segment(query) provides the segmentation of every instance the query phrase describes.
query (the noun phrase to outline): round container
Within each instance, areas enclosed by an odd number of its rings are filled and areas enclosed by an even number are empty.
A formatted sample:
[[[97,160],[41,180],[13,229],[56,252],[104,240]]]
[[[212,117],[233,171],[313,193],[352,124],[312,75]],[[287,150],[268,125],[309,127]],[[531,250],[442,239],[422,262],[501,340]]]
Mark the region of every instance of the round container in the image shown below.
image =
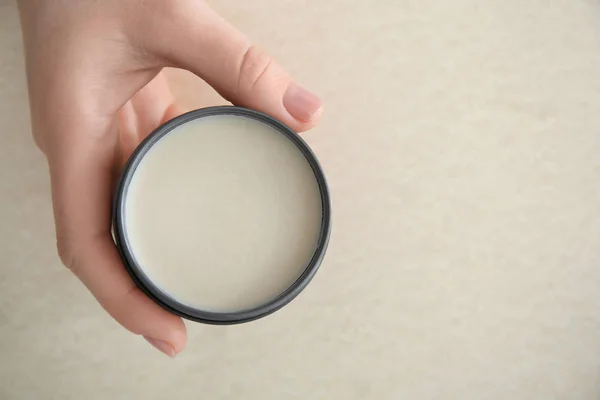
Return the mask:
[[[137,148],[131,156],[123,171],[118,184],[114,201],[113,220],[115,241],[127,271],[140,289],[162,307],[169,311],[186,319],[209,324],[233,324],[247,322],[263,317],[274,312],[289,303],[306,287],[317,271],[326,251],[331,229],[331,208],[329,192],[324,174],[315,156],[306,143],[291,129],[277,120],[262,113],[244,108],[229,106],[219,106],[192,111],[167,122],[150,134]],[[169,294],[150,279],[136,258],[127,224],[127,197],[130,186],[138,168],[150,150],[163,139],[184,125],[194,121],[213,116],[231,116],[251,119],[267,126],[290,141],[305,159],[313,173],[320,197],[321,213],[320,225],[313,255],[307,258],[305,267],[298,278],[284,290],[273,298],[257,306],[230,311],[218,311],[202,309],[176,299],[176,295]],[[219,175],[226,172],[219,170],[209,172],[220,179]],[[197,268],[215,268],[215,265],[197,265]],[[206,227],[206,237],[210,234],[210,227]],[[202,241],[204,237],[198,237],[193,240]],[[160,212],[170,212],[163,208]]]

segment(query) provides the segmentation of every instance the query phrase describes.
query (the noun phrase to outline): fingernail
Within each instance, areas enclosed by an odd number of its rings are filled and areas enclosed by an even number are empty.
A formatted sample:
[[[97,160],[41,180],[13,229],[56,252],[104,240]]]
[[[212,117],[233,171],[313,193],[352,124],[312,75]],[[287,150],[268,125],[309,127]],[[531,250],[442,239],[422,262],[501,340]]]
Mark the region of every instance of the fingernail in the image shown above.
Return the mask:
[[[302,122],[309,122],[321,112],[323,105],[322,101],[318,97],[297,84],[292,82],[288,87],[283,97],[283,102],[284,106],[293,117]]]
[[[151,338],[144,336],[144,339],[150,344],[157,349],[170,357],[174,358],[177,354],[172,346],[168,343],[164,341],[156,339]]]

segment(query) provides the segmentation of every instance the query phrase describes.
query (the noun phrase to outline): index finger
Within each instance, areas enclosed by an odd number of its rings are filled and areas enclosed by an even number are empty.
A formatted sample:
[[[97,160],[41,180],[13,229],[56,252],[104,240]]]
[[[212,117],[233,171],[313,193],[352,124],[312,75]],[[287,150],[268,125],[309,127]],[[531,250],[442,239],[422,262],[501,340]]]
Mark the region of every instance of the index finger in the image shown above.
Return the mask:
[[[114,166],[118,165],[115,152],[117,142],[116,128],[112,118],[71,111],[70,114],[44,125],[49,129],[60,129],[60,135],[53,135],[53,142],[48,154],[50,169],[58,248],[62,260],[85,285],[108,313],[129,331],[144,336],[152,343],[171,356],[182,350],[186,341],[185,327],[181,319],[160,307],[138,289],[125,270],[111,235],[111,200]],[[79,104],[76,100],[69,104]]]

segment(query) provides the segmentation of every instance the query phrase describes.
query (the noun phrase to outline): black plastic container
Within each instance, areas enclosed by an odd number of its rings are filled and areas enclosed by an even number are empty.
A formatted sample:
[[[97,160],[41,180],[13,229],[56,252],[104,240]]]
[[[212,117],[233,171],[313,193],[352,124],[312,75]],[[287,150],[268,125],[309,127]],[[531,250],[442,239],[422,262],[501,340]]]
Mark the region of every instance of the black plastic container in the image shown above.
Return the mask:
[[[187,319],[208,324],[234,324],[252,321],[275,312],[293,300],[309,283],[317,271],[325,255],[331,230],[331,206],[328,186],[321,167],[312,151],[296,132],[277,120],[260,112],[239,107],[229,106],[219,106],[195,110],[168,121],[153,132],[136,148],[126,165],[119,180],[114,200],[113,215],[114,237],[125,267],[136,284],[143,292],[168,311]],[[316,248],[312,257],[301,276],[286,290],[275,298],[260,306],[242,311],[222,313],[205,311],[184,305],[159,289],[144,273],[136,261],[129,245],[124,218],[124,208],[127,191],[135,170],[149,149],[163,137],[181,125],[198,119],[216,115],[232,115],[246,117],[259,121],[275,129],[291,141],[306,158],[314,173],[320,192],[322,208],[322,216],[320,230]]]

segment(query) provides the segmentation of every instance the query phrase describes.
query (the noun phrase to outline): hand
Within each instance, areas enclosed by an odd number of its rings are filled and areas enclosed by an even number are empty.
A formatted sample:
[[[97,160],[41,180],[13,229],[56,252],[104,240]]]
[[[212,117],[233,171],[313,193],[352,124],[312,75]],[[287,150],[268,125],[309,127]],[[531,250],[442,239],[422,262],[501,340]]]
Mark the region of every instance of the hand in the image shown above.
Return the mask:
[[[45,154],[49,162],[58,251],[62,261],[87,287],[106,311],[128,330],[145,338],[164,353],[174,357],[186,344],[186,330],[182,320],[164,310],[138,290],[122,264],[111,235],[111,199],[116,179],[125,160],[141,139],[160,124],[180,113],[161,70],[168,66],[187,69],[206,81],[232,103],[265,112],[301,132],[314,126],[322,110],[321,101],[294,82],[268,55],[250,44],[246,38],[222,19],[201,0],[51,0],[21,0],[19,4],[24,39],[33,133],[37,144]]]

